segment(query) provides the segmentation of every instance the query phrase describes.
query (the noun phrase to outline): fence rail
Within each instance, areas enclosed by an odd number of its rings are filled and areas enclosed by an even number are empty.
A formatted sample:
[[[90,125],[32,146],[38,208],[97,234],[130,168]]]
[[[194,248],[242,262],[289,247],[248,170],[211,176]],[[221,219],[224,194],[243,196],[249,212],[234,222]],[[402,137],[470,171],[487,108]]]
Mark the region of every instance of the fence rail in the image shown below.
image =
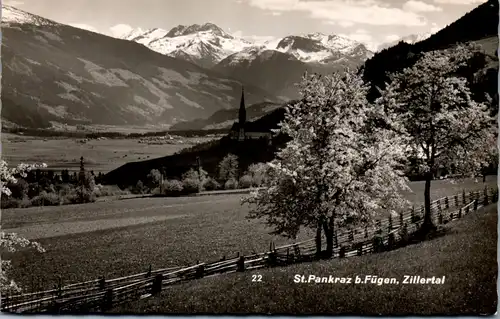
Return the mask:
[[[111,279],[103,278],[61,286],[56,289],[8,296],[4,296],[0,299],[2,311],[15,312],[47,312],[52,313],[105,311],[121,303],[136,299],[146,298],[160,293],[163,287],[189,280],[226,273],[239,272],[267,267],[283,265],[310,260],[316,258],[316,243],[314,239],[276,247],[272,242],[267,252],[224,259],[209,263],[200,263],[187,267],[176,267],[152,270],[151,265],[147,272]],[[362,255],[392,249],[417,230],[423,221],[425,207],[421,205],[406,212],[390,216],[383,220],[376,220],[375,225],[359,227],[335,233],[333,254],[332,258],[342,258]],[[440,198],[431,203],[432,219],[437,224],[445,224],[489,204],[498,201],[498,189],[487,188],[481,193],[476,191]],[[322,248],[326,243],[326,239],[322,238]]]

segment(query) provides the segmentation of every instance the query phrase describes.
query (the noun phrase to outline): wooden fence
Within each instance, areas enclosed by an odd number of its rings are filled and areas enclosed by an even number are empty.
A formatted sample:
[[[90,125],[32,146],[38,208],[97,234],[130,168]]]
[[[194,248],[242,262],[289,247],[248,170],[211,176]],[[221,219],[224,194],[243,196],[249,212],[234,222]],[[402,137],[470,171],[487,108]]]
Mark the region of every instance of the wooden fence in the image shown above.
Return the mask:
[[[1,311],[25,313],[87,313],[105,311],[110,309],[118,304],[159,294],[163,287],[184,281],[226,273],[241,272],[260,268],[284,265],[315,259],[316,251],[315,239],[301,242],[277,247],[271,242],[269,251],[262,253],[225,259],[210,263],[197,263],[193,266],[159,269],[124,277],[112,279],[99,278],[99,279],[62,286],[50,290],[1,297]],[[335,234],[333,258],[343,258],[394,249],[412,233],[416,231],[423,221],[424,209],[423,205],[401,214],[381,220],[376,220],[375,225],[349,229]],[[445,224],[489,204],[498,201],[498,189],[485,189],[481,192],[463,192],[454,196],[440,198],[431,203],[432,218],[436,224]]]

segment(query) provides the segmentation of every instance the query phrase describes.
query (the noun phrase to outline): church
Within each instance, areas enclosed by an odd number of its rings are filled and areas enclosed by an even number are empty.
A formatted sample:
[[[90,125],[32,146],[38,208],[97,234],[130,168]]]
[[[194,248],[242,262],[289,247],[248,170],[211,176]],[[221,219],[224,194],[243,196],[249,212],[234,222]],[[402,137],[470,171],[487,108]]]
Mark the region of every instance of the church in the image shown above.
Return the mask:
[[[246,122],[246,109],[244,97],[244,88],[242,88],[242,93],[240,103],[238,121],[234,123],[231,129],[230,135],[231,139],[235,140],[242,141],[250,139],[259,139],[264,138],[270,140],[272,136],[271,130],[264,130],[260,128],[253,122]]]

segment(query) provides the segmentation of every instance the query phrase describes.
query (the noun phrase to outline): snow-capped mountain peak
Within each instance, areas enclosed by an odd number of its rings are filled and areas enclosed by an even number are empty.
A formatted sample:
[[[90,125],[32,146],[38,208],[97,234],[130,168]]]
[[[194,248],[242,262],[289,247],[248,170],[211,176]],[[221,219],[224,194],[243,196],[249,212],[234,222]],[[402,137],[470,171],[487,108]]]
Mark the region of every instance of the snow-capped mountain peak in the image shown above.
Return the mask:
[[[2,5],[1,20],[2,24],[12,24],[10,23],[19,24],[45,25],[56,24],[53,21],[37,16],[16,8],[12,6],[6,5]]]
[[[293,55],[298,59],[304,62],[323,63],[330,63],[335,60],[340,59],[342,55],[355,55],[362,58],[365,56],[365,58],[369,57],[372,53],[361,43],[347,38],[336,35],[327,35],[320,33],[313,33],[299,36],[289,36],[282,39],[278,44],[276,48],[279,51]]]
[[[194,24],[189,26],[179,25],[173,28],[168,32],[167,36],[170,37],[186,36],[187,35],[203,32],[213,33],[214,35],[222,37],[232,39],[230,38],[234,38],[216,25],[212,23],[206,23],[202,25]]]
[[[241,56],[235,56],[233,62],[243,59],[248,60],[250,56],[261,56],[261,50],[272,50],[288,54],[303,62],[326,64],[334,63],[347,55],[351,55],[357,60],[363,60],[371,56],[371,52],[362,44],[347,38],[335,35],[328,35],[318,32],[296,36],[292,35],[279,39],[274,39],[265,41],[247,38],[231,35],[213,23],[204,23],[206,24],[179,25],[168,31],[163,29],[135,30],[123,38],[140,43],[159,53],[178,58],[186,59],[201,66],[210,68],[233,54],[241,52]]]

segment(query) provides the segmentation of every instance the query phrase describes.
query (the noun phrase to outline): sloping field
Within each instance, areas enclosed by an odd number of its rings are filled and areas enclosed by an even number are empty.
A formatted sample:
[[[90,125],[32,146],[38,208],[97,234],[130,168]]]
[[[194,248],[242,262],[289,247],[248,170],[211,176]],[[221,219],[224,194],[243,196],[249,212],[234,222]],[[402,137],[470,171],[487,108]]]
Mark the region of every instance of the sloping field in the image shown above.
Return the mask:
[[[344,259],[307,263],[278,268],[230,274],[219,277],[212,277],[189,282],[167,288],[160,296],[129,303],[113,310],[114,313],[188,313],[192,314],[209,313],[237,314],[242,313],[276,314],[377,315],[488,315],[496,313],[497,299],[497,204],[482,209],[446,226],[447,232],[444,236],[389,252]],[[334,277],[353,278],[351,283],[294,283],[295,275],[303,276]],[[444,284],[403,284],[405,275],[427,277],[445,277]],[[357,275],[364,280],[367,275],[397,279],[400,284],[354,284]],[[252,282],[253,274],[262,276],[261,282]]]
[[[266,251],[272,239],[278,245],[294,242],[284,238],[269,235],[269,229],[259,221],[245,219],[249,208],[240,204],[241,194],[197,197],[130,199],[126,200],[79,205],[6,210],[2,211],[2,228],[9,232],[16,232],[31,239],[37,239],[48,251],[42,254],[29,250],[16,253],[13,257],[14,270],[13,277],[25,286],[28,291],[50,288],[61,278],[64,284],[93,279],[102,276],[110,278],[146,271],[150,264],[154,268],[189,265],[198,261],[215,261],[223,256],[232,257],[239,252],[243,254]],[[485,184],[471,180],[455,184],[444,180],[434,182],[433,193],[435,199],[460,192],[462,188],[483,190]],[[411,185],[415,192],[407,196],[416,203],[422,202],[423,184],[418,182]],[[312,238],[314,234],[310,231],[301,233],[297,241]],[[487,178],[489,187],[496,186],[496,176]]]

